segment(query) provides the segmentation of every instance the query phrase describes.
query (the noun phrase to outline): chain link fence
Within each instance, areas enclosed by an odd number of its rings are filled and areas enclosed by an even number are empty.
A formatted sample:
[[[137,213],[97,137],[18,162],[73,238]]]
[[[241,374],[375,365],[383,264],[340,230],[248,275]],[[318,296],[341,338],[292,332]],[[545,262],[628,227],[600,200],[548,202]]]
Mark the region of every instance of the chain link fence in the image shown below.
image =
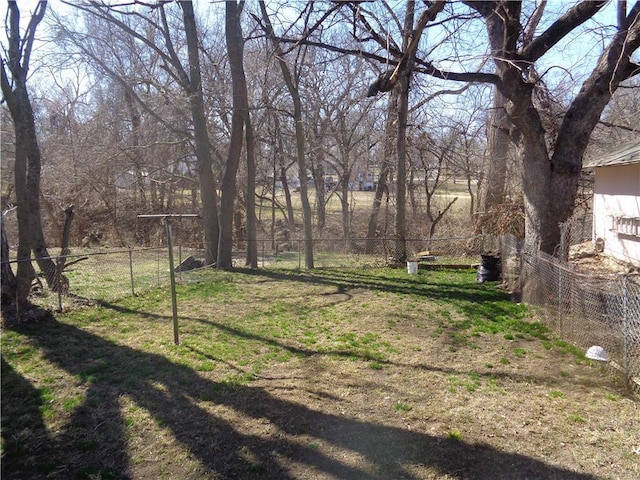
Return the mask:
[[[397,263],[397,259],[406,256],[407,260],[418,261],[425,267],[452,267],[457,266],[469,268],[476,264],[483,249],[483,236],[412,239],[400,240],[392,237],[384,238],[325,238],[313,239],[314,266],[318,268],[382,267]],[[271,240],[258,240],[258,254],[261,267],[274,266],[285,268],[304,268],[305,239],[295,239],[287,242],[275,243]],[[238,262],[242,262],[242,256],[238,255]]]
[[[37,305],[55,310],[61,310],[80,306],[112,302],[141,294],[153,288],[168,285],[170,277],[167,248],[144,248],[140,249],[73,249],[73,253],[65,256],[66,264],[63,274],[68,281],[58,282],[64,287],[55,291],[48,288],[41,273],[37,273],[33,280],[30,300]],[[176,267],[185,259],[203,257],[199,250],[176,247],[174,251]],[[32,259],[33,271],[38,272],[37,263]],[[15,272],[17,261],[10,261]],[[176,276],[180,276],[181,272],[176,268]]]
[[[640,275],[580,271],[576,265],[539,252],[526,252],[521,241],[512,236],[473,236],[475,237],[410,239],[400,242],[395,238],[313,239],[314,267],[319,268],[357,268],[399,266],[396,259],[404,250],[408,260],[418,261],[421,268],[475,268],[479,263],[481,254],[489,252],[500,257],[503,281],[510,291],[525,293],[524,299],[545,323],[561,338],[585,350],[594,345],[602,346],[609,356],[610,364],[623,372],[630,386],[640,391]],[[70,308],[78,305],[111,302],[142,293],[156,287],[168,287],[170,278],[167,248],[113,250],[75,249],[66,259],[68,266],[64,273],[69,280],[68,289],[62,292],[52,292],[37,277],[32,295],[33,302],[51,309]],[[304,240],[298,239],[278,243],[269,239],[258,241],[258,267],[263,268],[305,268]],[[176,245],[174,252],[176,282],[189,282],[199,278],[198,273],[204,265],[204,251]],[[234,266],[245,267],[246,250],[240,245],[234,253]]]
[[[525,302],[532,306],[538,318],[549,327],[562,339],[575,345],[584,351],[593,346],[599,346],[604,348],[611,366],[624,374],[628,387],[640,393],[640,275],[631,273],[607,273],[605,268],[589,272],[581,271],[579,265],[539,252],[527,252],[516,238],[503,237],[500,241],[503,261],[503,280],[510,286],[522,292]]]
[[[64,275],[69,282],[62,282],[65,287],[59,291],[53,291],[46,287],[45,281],[41,274],[35,276],[30,300],[41,306],[58,310],[75,306],[116,301],[123,298],[140,294],[153,288],[169,285],[170,279],[168,248],[164,247],[135,249],[107,249],[75,248],[65,257],[66,265]],[[455,238],[408,239],[403,244],[394,238],[356,238],[348,239],[326,238],[313,240],[314,264],[315,268],[355,268],[382,267],[397,263],[396,259],[404,248],[408,259],[419,261],[424,268],[457,267],[470,268],[478,261],[482,248],[482,237],[461,237]],[[305,268],[304,252],[305,240],[297,239],[279,243],[267,239],[258,241],[258,267],[263,268]],[[180,283],[194,280],[197,276],[196,271],[204,266],[204,250],[174,245],[174,261],[176,281]],[[246,266],[246,245],[239,245],[233,255],[234,267]],[[34,271],[38,271],[36,263],[32,260]],[[15,270],[15,259],[12,263]]]

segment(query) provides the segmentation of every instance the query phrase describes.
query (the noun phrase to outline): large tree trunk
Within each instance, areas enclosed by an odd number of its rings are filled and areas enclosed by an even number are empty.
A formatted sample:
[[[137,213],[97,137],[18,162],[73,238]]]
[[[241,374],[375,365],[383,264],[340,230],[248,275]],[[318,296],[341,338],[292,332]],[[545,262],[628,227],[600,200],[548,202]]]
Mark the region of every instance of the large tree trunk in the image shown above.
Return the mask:
[[[255,139],[253,129],[249,112],[247,111],[245,119],[245,132],[246,144],[247,166],[247,185],[245,198],[247,222],[247,246],[246,265],[252,268],[258,268],[257,222],[255,210],[256,186],[255,144]]]
[[[508,133],[510,123],[507,118],[505,107],[506,98],[498,89],[494,87],[493,106],[488,127],[488,150],[483,167],[482,183],[480,189],[478,208],[479,212],[476,221],[476,233],[482,233],[483,220],[495,206],[505,202],[507,162],[510,148],[510,139]],[[496,234],[501,232],[487,232]]]
[[[301,100],[297,89],[291,87],[290,92],[294,100],[294,117],[296,125],[296,143],[300,185],[300,190],[303,213],[304,239],[305,265],[307,269],[314,269],[313,246],[313,233],[311,208],[308,195],[306,158],[305,143],[305,136],[303,124]],[[291,86],[294,85],[290,82],[286,82]]]
[[[48,252],[42,228],[40,204],[40,189],[41,161],[33,111],[26,85],[28,74],[30,53],[34,41],[36,28],[44,16],[47,2],[40,2],[32,15],[23,39],[20,30],[20,13],[17,2],[8,2],[9,13],[8,58],[2,59],[0,73],[0,82],[3,95],[11,114],[15,133],[15,184],[17,207],[19,245],[17,254],[18,264],[16,279],[16,299],[18,307],[27,306],[33,273],[33,268],[30,261],[32,251],[49,287],[55,286],[55,265]],[[11,82],[7,74],[6,67],[11,72]]]
[[[640,47],[640,2],[636,2],[624,20],[620,18],[618,31],[602,54],[597,65],[566,112],[556,138],[547,139],[540,116],[533,103],[533,85],[523,78],[522,66],[526,60],[532,64],[571,30],[593,16],[605,2],[582,2],[573,7],[558,23],[558,28],[551,27],[543,35],[527,44],[521,52],[516,51],[521,32],[520,17],[521,2],[467,2],[485,17],[492,54],[495,59],[500,89],[507,99],[506,108],[507,115],[520,132],[519,155],[523,165],[523,187],[525,199],[525,248],[554,255],[560,242],[560,224],[568,219],[573,212],[583,157],[591,134],[609,100],[622,81],[640,73],[640,68],[632,61],[631,54]],[[555,145],[551,154],[546,144]]]
[[[395,241],[395,259],[399,262],[403,262],[407,260],[406,241],[406,187],[407,183],[406,174],[407,159],[406,144],[406,137],[408,113],[408,100],[410,71],[406,71],[401,77],[398,83],[399,88],[398,117],[397,146],[396,198]]]
[[[198,47],[198,37],[192,1],[181,1],[179,3],[183,11],[183,18],[187,43],[189,63],[189,82],[186,88],[189,99],[194,128],[194,139],[196,155],[198,162],[198,173],[202,206],[202,218],[205,240],[205,263],[209,265],[215,263],[217,258],[219,233],[217,203],[217,195],[212,167],[212,163],[203,97],[200,65]]]
[[[368,223],[367,234],[367,239],[373,240],[376,236],[378,225],[378,219],[383,197],[386,192],[388,195],[388,187],[387,183],[390,169],[390,160],[393,156],[394,148],[394,143],[393,141],[398,110],[397,110],[399,90],[395,87],[388,96],[387,117],[385,127],[383,154],[380,165],[379,174],[376,186],[372,208]],[[375,253],[375,242],[367,240],[365,250],[367,254],[371,254]]]
[[[8,240],[4,225],[4,213],[0,217],[1,248],[0,261],[1,270],[0,275],[0,302],[3,306],[14,303],[16,299],[16,278],[10,263],[10,252]]]
[[[13,92],[19,97],[19,103],[22,110],[18,115],[19,121],[14,121],[14,128],[16,128],[16,151],[19,149],[27,152],[26,199],[29,210],[29,234],[31,238],[31,246],[37,263],[44,276],[48,286],[52,287],[55,282],[55,264],[49,255],[45,240],[42,226],[40,202],[40,188],[41,166],[40,150],[35,129],[35,120],[26,88],[21,88]]]
[[[399,70],[399,80],[396,88],[399,88],[397,138],[396,207],[395,232],[395,259],[400,262],[405,262],[407,257],[406,244],[406,217],[407,155],[406,143],[409,95],[409,86],[413,68],[415,51],[410,53],[409,45],[413,42],[415,33],[413,29],[413,25],[415,13],[415,1],[407,1],[403,32],[403,52],[408,53],[409,57],[406,62],[403,69]]]
[[[219,222],[220,225],[217,268],[228,268],[232,266],[233,229],[233,214],[236,191],[236,177],[243,145],[244,128],[248,112],[248,98],[246,81],[243,64],[243,41],[240,21],[241,7],[234,1],[226,1],[225,28],[225,34],[231,72],[233,96],[231,130],[228,154],[221,188],[222,192]]]

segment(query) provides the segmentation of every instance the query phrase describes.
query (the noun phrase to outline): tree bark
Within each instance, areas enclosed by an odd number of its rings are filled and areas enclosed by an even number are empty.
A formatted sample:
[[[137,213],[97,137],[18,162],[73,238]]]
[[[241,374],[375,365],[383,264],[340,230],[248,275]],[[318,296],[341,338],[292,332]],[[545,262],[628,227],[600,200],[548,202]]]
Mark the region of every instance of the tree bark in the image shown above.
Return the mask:
[[[399,262],[403,262],[407,260],[406,241],[406,190],[407,180],[406,176],[407,166],[406,138],[408,114],[408,103],[410,71],[406,71],[401,77],[398,83],[399,93],[397,143],[396,149],[397,155],[396,190],[396,208],[395,231],[395,259]]]
[[[490,116],[490,122],[488,126],[488,152],[484,162],[482,181],[480,192],[479,211],[476,220],[476,233],[483,233],[483,220],[495,206],[505,202],[507,162],[510,148],[510,139],[508,133],[509,123],[505,109],[506,100],[503,94],[494,87],[493,102],[493,109]],[[485,232],[489,233],[501,233],[499,232]]]
[[[605,107],[622,81],[640,72],[640,66],[633,62],[631,56],[640,46],[640,2],[635,3],[620,28],[602,54],[596,67],[586,81],[566,112],[556,138],[547,139],[540,116],[533,103],[533,87],[522,74],[522,68],[532,64],[572,30],[590,18],[603,6],[605,2],[582,2],[573,7],[544,32],[518,51],[517,44],[520,33],[520,2],[467,2],[485,17],[492,53],[500,80],[498,86],[508,100],[505,106],[507,115],[520,132],[519,156],[523,164],[523,185],[525,200],[525,249],[554,254],[560,242],[560,223],[566,221],[573,212],[583,156],[591,134]],[[547,146],[547,140],[554,146],[551,153]]]
[[[247,186],[245,198],[247,222],[247,248],[246,265],[252,268],[258,268],[257,222],[255,210],[256,186],[255,144],[255,140],[253,128],[248,110],[245,119],[245,131],[247,164]]]
[[[383,156],[380,163],[379,174],[374,196],[371,213],[369,217],[367,232],[367,237],[370,241],[366,242],[365,253],[370,254],[375,253],[375,242],[371,241],[376,238],[379,214],[384,194],[388,192],[388,185],[387,185],[390,168],[390,161],[395,150],[395,146],[393,141],[397,114],[399,90],[394,88],[391,92],[388,98],[387,115],[384,137]]]
[[[221,201],[219,221],[220,228],[219,233],[218,257],[217,268],[228,268],[232,266],[233,229],[233,220],[234,202],[236,194],[236,177],[242,151],[244,128],[248,114],[248,98],[246,80],[243,64],[243,58],[244,42],[240,22],[241,7],[234,0],[225,2],[225,35],[231,73],[233,96],[232,105],[231,132],[227,159],[221,186]]]
[[[10,263],[10,252],[8,240],[4,225],[4,213],[0,217],[1,247],[0,264],[1,268],[0,277],[0,303],[3,305],[13,304],[16,299],[16,278]]]
[[[14,172],[17,207],[19,245],[17,254],[18,264],[16,278],[16,299],[18,307],[27,306],[33,273],[33,268],[30,261],[32,251],[49,287],[53,286],[55,278],[55,265],[48,252],[42,228],[40,202],[41,159],[35,125],[34,115],[26,84],[28,74],[30,55],[37,27],[44,16],[47,2],[39,2],[22,37],[20,31],[20,13],[17,2],[9,2],[8,7],[9,22],[8,45],[8,57],[2,60],[2,67],[0,71],[0,83],[3,95],[12,117],[15,134],[15,168]],[[6,68],[10,71],[11,81],[7,73]]]
[[[396,151],[397,155],[396,192],[395,246],[395,258],[399,263],[407,260],[406,241],[406,214],[407,156],[406,141],[408,114],[409,92],[410,79],[413,71],[416,43],[418,39],[413,29],[413,25],[415,13],[415,2],[410,0],[407,4],[403,30],[403,66],[400,70],[400,63],[395,72],[399,75],[397,84],[395,88],[399,88],[397,139]],[[411,47],[415,44],[415,48]]]
[[[189,76],[188,83],[184,86],[189,99],[194,128],[194,139],[196,154],[198,161],[198,173],[202,206],[202,214],[205,242],[205,264],[210,265],[216,262],[218,250],[219,233],[217,203],[217,195],[212,167],[212,163],[206,117],[204,107],[200,64],[198,48],[198,37],[192,1],[180,1],[179,3],[183,11],[183,16],[189,63]]]

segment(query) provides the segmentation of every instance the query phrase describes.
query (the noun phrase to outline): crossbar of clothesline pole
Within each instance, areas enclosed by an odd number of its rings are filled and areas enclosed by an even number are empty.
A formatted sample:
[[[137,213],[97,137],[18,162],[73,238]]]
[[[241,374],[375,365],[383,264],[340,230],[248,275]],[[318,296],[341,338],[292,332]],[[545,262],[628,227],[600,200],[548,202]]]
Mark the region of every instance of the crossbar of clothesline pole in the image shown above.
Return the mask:
[[[140,214],[136,216],[139,218],[196,218],[200,216],[199,214]]]

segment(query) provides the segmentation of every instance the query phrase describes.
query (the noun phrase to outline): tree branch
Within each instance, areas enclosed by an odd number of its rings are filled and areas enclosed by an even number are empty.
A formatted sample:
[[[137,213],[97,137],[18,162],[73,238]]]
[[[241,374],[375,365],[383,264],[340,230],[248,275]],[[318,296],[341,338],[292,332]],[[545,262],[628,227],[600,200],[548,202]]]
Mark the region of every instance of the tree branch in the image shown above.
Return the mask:
[[[175,68],[177,72],[181,72],[185,75],[179,60],[176,64],[176,59],[169,55],[161,49],[154,43],[131,28],[108,12],[104,14],[101,10],[104,8],[111,8],[105,4],[101,4],[94,0],[88,1],[88,6],[75,3],[68,0],[60,0],[65,4],[81,10],[95,16],[100,19],[104,20],[118,27],[147,46],[155,52],[168,64]],[[180,74],[179,78],[174,72],[174,77],[181,85],[184,89],[184,76]],[[145,20],[153,25],[163,33],[163,36],[167,34],[158,25],[146,19]]]
[[[627,127],[627,126],[612,123],[601,120],[598,123],[606,127],[620,129],[631,132],[640,132],[640,128]]]
[[[321,26],[325,19],[330,15],[342,6],[338,3],[335,4],[323,14],[321,18],[310,28],[304,33],[302,38],[292,46],[290,50],[284,52],[285,54],[292,50],[296,48],[300,45],[302,41],[306,40],[311,35]]]
[[[39,1],[35,11],[32,15],[26,30],[24,38],[24,45],[22,48],[22,58],[23,56],[22,64],[24,67],[25,82],[27,75],[27,71],[29,63],[37,26],[41,22],[44,17],[47,6],[47,1]]]
[[[597,1],[585,1],[581,2],[570,9],[561,17],[557,20],[544,32],[523,48],[521,55],[522,59],[528,62],[534,62],[540,58],[575,28],[594,16],[607,2],[606,0],[599,0]]]

